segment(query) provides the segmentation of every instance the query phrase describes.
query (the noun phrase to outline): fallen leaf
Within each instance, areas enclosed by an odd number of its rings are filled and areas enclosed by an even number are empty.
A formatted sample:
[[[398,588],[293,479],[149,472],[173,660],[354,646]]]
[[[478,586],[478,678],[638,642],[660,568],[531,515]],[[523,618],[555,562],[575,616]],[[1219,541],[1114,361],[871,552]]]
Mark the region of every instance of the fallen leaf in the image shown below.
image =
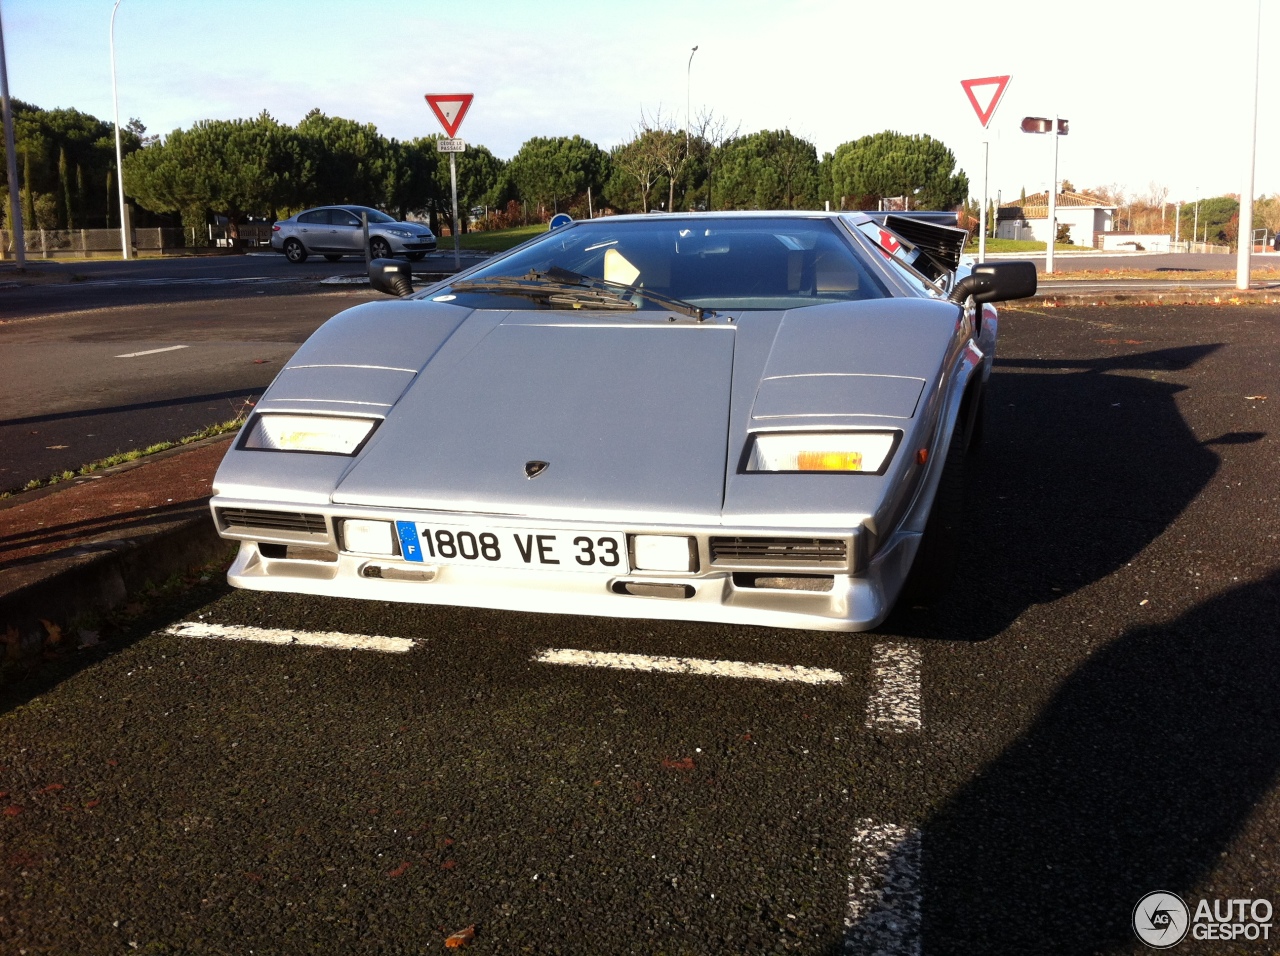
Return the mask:
[[[673,760],[665,758],[662,761],[662,766],[667,769],[688,770],[694,769],[695,765],[692,757],[685,757],[677,760]]]
[[[43,788],[41,792],[47,793],[59,791],[65,789],[65,785],[58,783],[54,783]]]
[[[110,766],[115,767],[119,765],[118,760],[112,758],[107,760],[107,764]]]
[[[23,811],[23,808],[17,805],[12,805],[3,810],[3,815],[11,817],[15,817]]]
[[[1249,396],[1245,396],[1245,399],[1251,401],[1260,401],[1268,399],[1266,395],[1251,395]]]
[[[62,639],[62,630],[60,626],[46,619],[41,619],[41,623],[45,628],[47,633],[46,642],[50,645],[57,645],[61,643]]]
[[[406,861],[387,873],[388,877],[393,878],[397,878],[405,874],[411,867],[411,863]]]
[[[21,653],[21,642],[19,633],[15,627],[11,625],[7,627],[3,636],[3,640],[7,647],[7,656],[11,659],[15,659],[19,657]]]
[[[86,802],[84,805],[84,809],[92,809],[97,807],[101,803],[101,799],[94,799]]]
[[[446,948],[461,948],[465,946],[475,938],[475,926],[474,924],[454,933],[447,937],[444,944]]]
[[[81,629],[78,633],[81,648],[91,647],[97,645],[100,641],[100,634],[96,631]]]
[[[46,446],[46,450],[62,450],[70,447],[66,445],[54,445],[52,446]]]
[[[440,868],[444,870],[452,870],[457,867],[457,862],[452,859],[448,859],[441,864]]]

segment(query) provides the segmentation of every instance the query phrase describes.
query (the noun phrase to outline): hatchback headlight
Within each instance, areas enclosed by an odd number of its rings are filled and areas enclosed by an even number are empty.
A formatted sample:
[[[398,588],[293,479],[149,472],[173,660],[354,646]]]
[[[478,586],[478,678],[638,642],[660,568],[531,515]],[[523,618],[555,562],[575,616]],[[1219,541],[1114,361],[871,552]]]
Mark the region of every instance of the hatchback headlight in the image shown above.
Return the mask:
[[[384,230],[386,234],[395,236],[401,238],[414,238],[416,234],[408,230],[389,228]]]
[[[747,466],[748,472],[821,472],[880,473],[890,457],[897,440],[898,432],[862,431],[856,432],[821,433],[799,432],[759,434],[755,435]]]
[[[377,420],[373,419],[266,413],[257,416],[241,447],[249,449],[314,452],[347,455],[353,455],[376,426]]]

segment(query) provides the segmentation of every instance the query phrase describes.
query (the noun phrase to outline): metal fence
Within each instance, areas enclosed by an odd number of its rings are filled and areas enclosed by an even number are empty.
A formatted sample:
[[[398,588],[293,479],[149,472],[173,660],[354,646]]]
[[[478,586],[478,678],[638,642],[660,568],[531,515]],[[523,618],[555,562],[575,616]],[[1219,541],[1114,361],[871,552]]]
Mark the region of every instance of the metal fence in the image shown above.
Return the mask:
[[[25,229],[25,254],[29,258],[82,258],[119,256],[121,251],[121,233],[119,229],[85,229],[67,230]],[[133,228],[132,233],[132,248],[134,252],[156,254],[203,249],[230,248],[235,244],[226,227],[209,226],[202,230],[174,227]],[[239,247],[256,248],[270,245],[271,224],[243,224],[239,229]],[[15,259],[14,234],[0,229],[0,259]]]

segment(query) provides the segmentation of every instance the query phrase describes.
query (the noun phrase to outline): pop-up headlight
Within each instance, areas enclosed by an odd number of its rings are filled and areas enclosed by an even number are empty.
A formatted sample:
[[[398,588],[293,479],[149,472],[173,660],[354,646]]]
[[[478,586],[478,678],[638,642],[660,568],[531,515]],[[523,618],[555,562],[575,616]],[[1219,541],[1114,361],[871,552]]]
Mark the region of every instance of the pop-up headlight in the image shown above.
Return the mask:
[[[747,465],[748,472],[811,472],[880,473],[894,448],[897,432],[860,431],[856,432],[822,433],[800,432],[756,434]]]
[[[256,417],[254,423],[244,441],[243,447],[249,449],[314,452],[345,455],[353,455],[378,422],[373,419],[264,413]]]

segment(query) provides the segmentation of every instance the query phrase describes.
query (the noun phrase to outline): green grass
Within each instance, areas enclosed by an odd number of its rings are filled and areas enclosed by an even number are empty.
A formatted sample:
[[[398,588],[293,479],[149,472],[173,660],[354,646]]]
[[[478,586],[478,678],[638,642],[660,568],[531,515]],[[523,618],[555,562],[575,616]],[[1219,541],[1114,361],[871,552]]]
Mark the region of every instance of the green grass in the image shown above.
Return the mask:
[[[192,435],[183,438],[175,442],[161,442],[148,447],[114,455],[83,465],[75,472],[68,470],[52,475],[46,479],[32,479],[19,490],[25,492],[85,476],[106,468],[132,461],[176,447],[237,430],[244,424],[244,416],[210,426]],[[17,492],[7,491],[0,494],[0,500],[10,497]]]
[[[460,248],[471,250],[494,252],[504,251],[549,230],[546,224],[534,224],[507,229],[465,233],[460,236]],[[450,251],[453,247],[452,237],[440,237],[439,245],[440,251]]]
[[[989,238],[986,243],[986,251],[990,253],[1017,252],[1042,253],[1046,251],[1046,243],[1041,241],[1027,240],[1016,240]],[[1055,243],[1055,252],[1097,252],[1093,248],[1078,245]],[[965,247],[965,253],[976,253],[978,249],[978,241],[977,237],[971,237]]]

